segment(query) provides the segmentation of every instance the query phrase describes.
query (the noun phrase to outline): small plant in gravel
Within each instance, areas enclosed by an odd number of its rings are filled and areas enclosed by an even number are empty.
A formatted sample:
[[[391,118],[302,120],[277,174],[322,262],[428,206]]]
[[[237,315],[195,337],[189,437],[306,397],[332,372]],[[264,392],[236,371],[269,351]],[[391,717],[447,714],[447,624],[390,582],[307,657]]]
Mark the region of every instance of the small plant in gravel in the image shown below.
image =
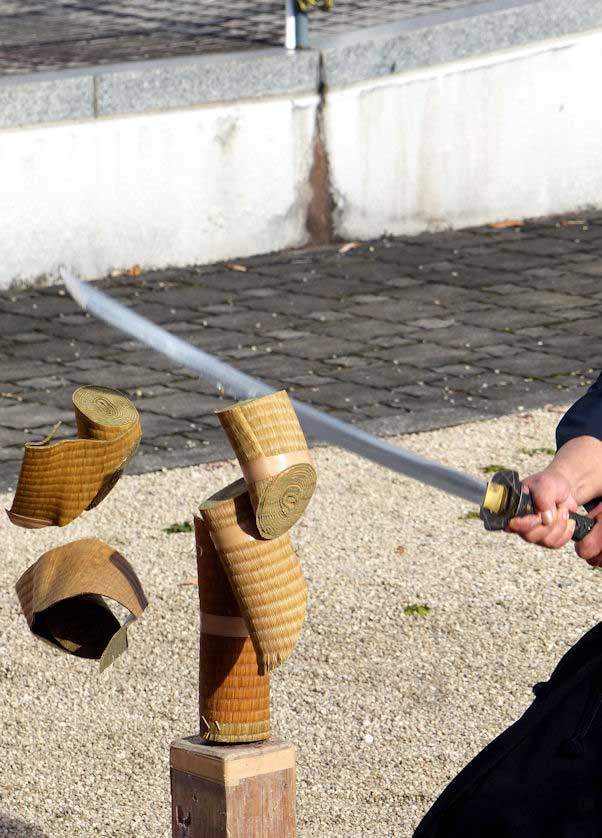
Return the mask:
[[[421,604],[415,603],[404,607],[404,614],[407,616],[416,616],[425,617],[430,613],[432,609],[425,603]]]
[[[507,466],[502,465],[498,464],[490,464],[482,468],[482,472],[485,474],[494,473],[502,470],[506,470]]]
[[[471,510],[460,516],[458,520],[467,520],[476,519],[480,520],[480,516],[478,511]]]
[[[189,521],[185,521],[181,523],[174,523],[164,529],[163,531],[169,534],[182,533],[190,533],[194,531],[192,525]]]
[[[539,454],[544,454],[552,456],[556,453],[556,449],[549,447],[537,447],[535,448],[522,448],[520,453],[530,456],[535,456]]]

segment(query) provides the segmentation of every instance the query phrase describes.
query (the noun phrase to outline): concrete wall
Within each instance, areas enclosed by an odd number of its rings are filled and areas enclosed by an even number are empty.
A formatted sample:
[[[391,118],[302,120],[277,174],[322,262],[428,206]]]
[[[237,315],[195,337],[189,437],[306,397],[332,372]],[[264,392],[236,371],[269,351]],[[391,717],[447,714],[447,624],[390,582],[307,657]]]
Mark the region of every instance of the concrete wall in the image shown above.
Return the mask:
[[[164,113],[6,131],[0,134],[0,284],[6,286],[10,281],[56,274],[60,265],[68,266],[83,276],[96,277],[136,263],[146,267],[203,263],[298,245],[305,241],[312,141],[315,129],[317,97],[313,96],[208,107]]]
[[[332,192],[335,200],[335,229],[343,238],[372,237],[387,233],[399,234],[485,223],[507,218],[531,217],[602,205],[602,108],[599,103],[599,80],[602,76],[602,31],[583,36],[574,36],[483,57],[367,81],[327,93],[324,115],[324,135],[329,154]]]

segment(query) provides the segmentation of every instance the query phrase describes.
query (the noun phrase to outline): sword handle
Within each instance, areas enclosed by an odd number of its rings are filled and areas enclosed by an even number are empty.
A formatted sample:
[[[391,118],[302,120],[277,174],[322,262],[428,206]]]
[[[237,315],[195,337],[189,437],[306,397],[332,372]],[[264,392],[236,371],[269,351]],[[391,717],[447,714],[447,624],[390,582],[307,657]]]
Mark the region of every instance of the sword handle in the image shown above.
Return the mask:
[[[510,518],[535,514],[532,498],[530,494],[522,490],[522,485],[518,473],[512,470],[502,470],[494,474],[488,486],[487,494],[484,503],[480,510],[480,515],[486,530],[500,530],[504,528]],[[585,537],[596,524],[596,520],[587,516],[576,513],[570,512],[568,517],[576,522],[572,540],[579,541]]]
[[[589,533],[596,523],[596,520],[587,516],[573,512],[569,512],[569,518],[575,522],[575,527],[572,539],[574,541],[580,541]],[[519,508],[518,516],[520,517],[524,515],[535,514],[535,512],[530,494],[522,493]]]

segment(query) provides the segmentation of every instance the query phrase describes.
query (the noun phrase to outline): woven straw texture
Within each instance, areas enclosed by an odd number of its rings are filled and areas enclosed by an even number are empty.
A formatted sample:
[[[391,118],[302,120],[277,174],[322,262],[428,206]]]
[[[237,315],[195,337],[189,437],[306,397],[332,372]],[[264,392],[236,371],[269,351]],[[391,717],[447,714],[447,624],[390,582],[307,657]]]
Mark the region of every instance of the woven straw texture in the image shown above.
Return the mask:
[[[82,539],[48,551],[26,570],[16,584],[16,593],[32,633],[60,649],[76,656],[101,660],[106,666],[117,656],[116,647],[123,652],[127,647],[126,630],[108,607],[103,597],[113,600],[128,610],[132,618],[137,619],[146,608],[147,600],[137,575],[125,558],[109,545],[97,539]]]
[[[217,493],[200,505],[201,516],[207,525],[248,628],[257,657],[259,674],[272,671],[290,656],[300,633],[306,610],[307,590],[299,562],[288,535],[272,540],[262,539],[255,525],[253,509],[243,480],[239,480]],[[232,545],[224,548],[223,539],[226,532]]]
[[[307,443],[291,402],[285,390],[255,399],[244,401],[218,412],[218,416],[242,467],[268,457],[307,451]],[[247,483],[250,498],[255,514],[257,528],[264,538],[276,538],[289,530],[304,512],[313,494],[316,484],[316,471],[310,463],[299,463],[280,470],[269,478]]]
[[[208,742],[237,743],[261,741],[270,737],[270,675],[259,675],[256,654],[250,637],[233,637],[203,632],[203,614],[217,615],[222,618],[241,618],[241,613],[206,525],[200,518],[195,517],[195,526],[201,619],[199,674],[199,699],[200,737]]]
[[[27,443],[13,504],[7,515],[15,525],[26,527],[66,526],[85,510],[95,507],[114,486],[134,454],[141,436],[141,429],[137,410],[128,398],[119,391],[104,387],[84,386],[73,392],[73,401],[79,438],[51,442],[51,436],[41,443]]]

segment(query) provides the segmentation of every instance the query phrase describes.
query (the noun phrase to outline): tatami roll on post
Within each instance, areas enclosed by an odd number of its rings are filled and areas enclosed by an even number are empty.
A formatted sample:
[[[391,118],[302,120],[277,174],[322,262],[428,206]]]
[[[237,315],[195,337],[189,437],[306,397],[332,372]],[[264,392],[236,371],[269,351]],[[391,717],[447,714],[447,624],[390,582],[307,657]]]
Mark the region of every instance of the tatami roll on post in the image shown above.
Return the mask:
[[[270,676],[258,674],[257,657],[248,629],[206,525],[199,517],[194,518],[197,557],[200,612],[199,703],[200,739],[218,743],[246,743],[262,741],[270,737]]]
[[[262,538],[255,523],[255,517],[244,480],[240,479],[201,503],[200,511],[222,563],[248,629],[257,657],[259,674],[266,674],[284,662],[292,653],[302,627],[306,609],[307,591],[301,568],[288,534],[269,540]]]
[[[134,455],[142,433],[138,413],[132,402],[120,391],[105,387],[85,386],[77,389],[72,396],[79,438],[54,441],[52,433],[39,443],[26,443],[20,474],[12,506],[7,512],[12,523],[27,528],[67,525],[84,511],[98,505],[111,490]]]
[[[316,473],[304,434],[286,391],[280,391],[255,399],[243,401],[218,412],[218,417],[239,461],[247,486],[259,533],[265,538],[277,538],[290,529],[303,514],[313,494],[316,484]]]

